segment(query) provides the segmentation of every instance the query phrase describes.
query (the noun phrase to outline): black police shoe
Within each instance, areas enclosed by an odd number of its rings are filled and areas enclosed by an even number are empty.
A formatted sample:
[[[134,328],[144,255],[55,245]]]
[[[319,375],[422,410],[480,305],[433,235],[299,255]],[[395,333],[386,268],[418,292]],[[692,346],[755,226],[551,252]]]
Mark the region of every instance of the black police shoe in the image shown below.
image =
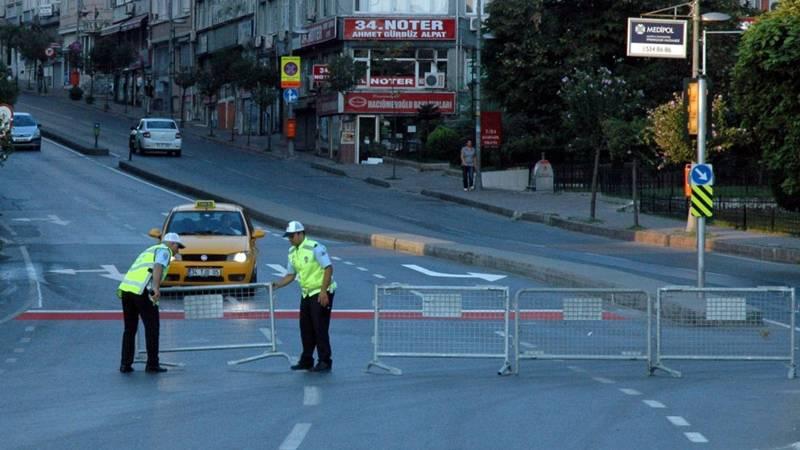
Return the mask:
[[[165,368],[160,366],[156,366],[154,367],[146,367],[145,371],[148,373],[161,373],[166,372],[169,370]]]
[[[316,365],[312,370],[312,372],[329,372],[332,370],[332,366],[330,363],[319,361]]]
[[[119,369],[120,372],[123,373],[130,373],[134,371],[133,367],[129,365],[121,365]]]
[[[305,370],[313,370],[313,364],[308,364],[298,363],[291,366],[290,369],[294,371]]]

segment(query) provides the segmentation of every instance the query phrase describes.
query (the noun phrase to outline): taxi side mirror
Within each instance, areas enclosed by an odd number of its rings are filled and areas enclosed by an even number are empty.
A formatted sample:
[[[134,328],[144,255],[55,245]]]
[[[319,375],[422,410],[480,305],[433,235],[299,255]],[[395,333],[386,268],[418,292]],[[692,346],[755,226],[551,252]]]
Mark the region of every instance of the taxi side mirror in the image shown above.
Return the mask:
[[[262,238],[266,236],[266,232],[264,230],[260,229],[255,229],[252,234],[252,236],[254,239],[258,239]]]
[[[148,234],[149,236],[160,240],[162,234],[160,229],[156,228],[153,228],[149,230]]]

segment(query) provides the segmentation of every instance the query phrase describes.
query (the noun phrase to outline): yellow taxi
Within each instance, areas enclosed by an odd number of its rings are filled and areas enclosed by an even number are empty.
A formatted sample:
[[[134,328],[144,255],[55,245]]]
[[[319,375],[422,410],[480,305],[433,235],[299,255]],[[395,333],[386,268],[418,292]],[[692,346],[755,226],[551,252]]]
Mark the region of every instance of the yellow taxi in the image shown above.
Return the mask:
[[[152,237],[158,239],[166,233],[173,232],[179,234],[185,246],[169,266],[169,271],[163,285],[167,286],[184,285],[241,284],[257,282],[257,255],[256,240],[265,236],[265,231],[254,227],[244,210],[238,205],[215,202],[211,200],[199,200],[192,204],[181,205],[172,209],[168,215],[162,228],[152,228],[148,234]]]

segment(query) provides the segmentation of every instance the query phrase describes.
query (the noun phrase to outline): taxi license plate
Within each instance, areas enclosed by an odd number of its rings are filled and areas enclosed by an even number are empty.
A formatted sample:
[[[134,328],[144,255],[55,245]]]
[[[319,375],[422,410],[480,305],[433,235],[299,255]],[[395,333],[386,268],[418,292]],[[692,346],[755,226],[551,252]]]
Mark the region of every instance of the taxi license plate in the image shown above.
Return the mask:
[[[188,268],[188,277],[217,277],[221,275],[221,269],[217,268]]]

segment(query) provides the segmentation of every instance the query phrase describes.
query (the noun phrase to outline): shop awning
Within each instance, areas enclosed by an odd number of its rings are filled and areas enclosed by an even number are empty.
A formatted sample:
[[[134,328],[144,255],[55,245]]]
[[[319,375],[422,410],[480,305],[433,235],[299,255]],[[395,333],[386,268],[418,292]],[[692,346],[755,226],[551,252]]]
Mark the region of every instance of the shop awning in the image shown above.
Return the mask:
[[[144,14],[136,16],[121,21],[108,26],[102,29],[100,33],[101,36],[106,36],[114,34],[119,32],[123,32],[131,30],[140,27],[143,21],[147,18],[147,14]]]

